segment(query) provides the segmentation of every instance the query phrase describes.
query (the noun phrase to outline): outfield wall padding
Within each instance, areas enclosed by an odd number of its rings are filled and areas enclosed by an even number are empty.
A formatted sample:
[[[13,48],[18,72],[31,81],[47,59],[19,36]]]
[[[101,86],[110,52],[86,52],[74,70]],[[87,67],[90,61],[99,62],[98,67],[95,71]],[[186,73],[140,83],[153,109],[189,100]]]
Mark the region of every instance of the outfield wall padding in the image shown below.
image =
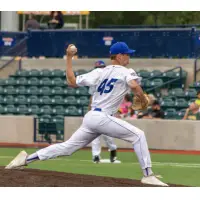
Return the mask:
[[[199,131],[200,129],[200,125],[199,121],[172,120],[146,120],[148,119],[140,120],[127,120],[128,122],[144,131],[147,138],[148,144],[150,149],[181,150],[200,150],[200,135]],[[82,122],[81,118],[69,117],[65,119],[65,139],[67,139],[78,129]],[[126,142],[116,139],[115,138],[116,143],[119,148],[132,148],[132,145]],[[106,147],[104,142],[102,140],[102,147]]]
[[[0,142],[3,143],[24,143],[29,144],[33,143],[34,131],[34,122],[33,117],[29,116],[0,116],[0,128],[1,126],[0,133]]]

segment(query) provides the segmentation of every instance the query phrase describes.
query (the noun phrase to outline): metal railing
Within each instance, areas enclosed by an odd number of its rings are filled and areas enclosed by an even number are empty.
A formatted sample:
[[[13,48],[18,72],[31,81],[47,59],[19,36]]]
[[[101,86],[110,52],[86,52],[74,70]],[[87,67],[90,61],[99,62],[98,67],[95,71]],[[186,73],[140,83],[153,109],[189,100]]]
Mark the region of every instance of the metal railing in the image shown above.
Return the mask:
[[[26,35],[26,37],[22,39],[13,47],[4,52],[4,55],[11,54],[15,55],[9,60],[1,66],[0,65],[0,70],[4,68],[13,62],[16,58],[17,57],[19,57],[26,56],[27,52],[26,42],[28,38]],[[21,62],[19,59],[19,68],[21,63]]]
[[[168,81],[162,83],[164,84],[153,87],[150,88],[145,90],[146,92],[150,92],[159,88],[161,88],[166,85],[176,82],[178,80],[180,80],[180,87],[182,87],[182,82],[183,74],[182,76],[183,72],[181,71],[183,71],[181,66],[177,66],[179,67],[173,67],[175,68],[162,72],[161,74],[167,73],[171,71],[175,71],[175,70],[179,69],[179,76],[176,78],[171,79]],[[146,79],[144,79],[144,84],[145,86],[145,82],[150,80],[153,79],[157,78],[161,78],[161,75],[156,75],[152,76]]]

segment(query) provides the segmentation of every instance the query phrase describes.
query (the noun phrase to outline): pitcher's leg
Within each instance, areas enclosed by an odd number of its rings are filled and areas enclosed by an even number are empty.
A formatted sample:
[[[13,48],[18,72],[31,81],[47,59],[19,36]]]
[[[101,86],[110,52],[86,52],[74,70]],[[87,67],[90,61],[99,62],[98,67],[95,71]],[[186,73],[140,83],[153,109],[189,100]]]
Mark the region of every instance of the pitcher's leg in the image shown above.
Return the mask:
[[[96,156],[100,157],[101,151],[101,144],[100,137],[97,137],[96,139],[92,141],[92,154],[93,158]]]
[[[97,131],[102,134],[108,135],[108,136],[121,139],[128,142],[132,143],[136,154],[144,174],[145,175],[149,174],[148,175],[152,173],[151,168],[151,160],[149,151],[144,132],[138,128],[122,120],[108,115],[106,117],[104,114],[104,119],[100,121],[102,125],[98,127]]]
[[[114,139],[106,135],[102,135],[103,138],[106,144],[106,145],[110,150],[111,151],[118,149],[117,148],[117,147],[114,142],[113,140]]]
[[[144,175],[153,173],[152,172],[151,169],[152,165],[151,164],[151,160],[149,151],[145,135],[143,131],[136,127],[132,125],[125,121],[121,120],[117,118],[111,117],[109,116],[113,124],[111,124],[112,127],[115,123],[115,127],[118,123],[118,126],[119,132],[117,132],[120,138],[124,140],[132,143],[139,162],[143,171]],[[120,134],[121,131],[125,132],[123,133],[125,134]]]
[[[100,135],[90,131],[84,127],[80,127],[71,137],[70,139],[65,142],[57,144],[52,145],[46,148],[37,151],[38,156],[40,160],[45,160],[53,158],[60,156],[69,156],[75,152],[76,151],[86,146],[87,145],[98,136]]]

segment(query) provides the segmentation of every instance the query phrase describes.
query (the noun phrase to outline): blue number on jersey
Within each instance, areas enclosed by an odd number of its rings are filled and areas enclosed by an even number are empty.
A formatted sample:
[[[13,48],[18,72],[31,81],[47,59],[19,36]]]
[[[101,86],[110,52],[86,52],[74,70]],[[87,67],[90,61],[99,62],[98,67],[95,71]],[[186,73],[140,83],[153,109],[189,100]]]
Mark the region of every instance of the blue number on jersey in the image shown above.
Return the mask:
[[[101,96],[103,93],[109,93],[113,90],[114,84],[118,79],[113,79],[115,78],[111,79],[107,84],[108,79],[106,79],[103,81],[102,81],[97,90],[98,93],[99,91]]]

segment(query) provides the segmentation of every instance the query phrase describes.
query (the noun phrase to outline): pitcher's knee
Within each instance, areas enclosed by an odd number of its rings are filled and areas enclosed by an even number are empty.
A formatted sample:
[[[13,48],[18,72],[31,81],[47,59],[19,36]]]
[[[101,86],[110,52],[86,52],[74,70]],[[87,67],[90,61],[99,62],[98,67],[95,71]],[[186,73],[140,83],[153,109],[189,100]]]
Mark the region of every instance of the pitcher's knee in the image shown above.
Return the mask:
[[[140,130],[139,130],[137,134],[140,138],[143,137],[145,137],[145,135],[144,131]]]

